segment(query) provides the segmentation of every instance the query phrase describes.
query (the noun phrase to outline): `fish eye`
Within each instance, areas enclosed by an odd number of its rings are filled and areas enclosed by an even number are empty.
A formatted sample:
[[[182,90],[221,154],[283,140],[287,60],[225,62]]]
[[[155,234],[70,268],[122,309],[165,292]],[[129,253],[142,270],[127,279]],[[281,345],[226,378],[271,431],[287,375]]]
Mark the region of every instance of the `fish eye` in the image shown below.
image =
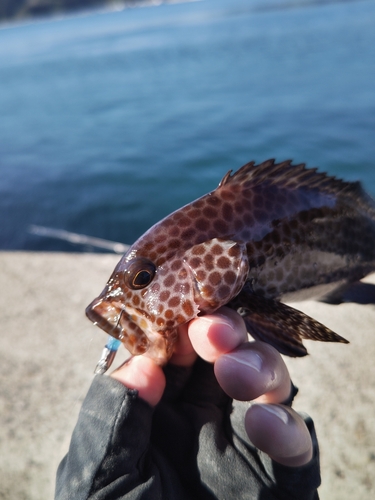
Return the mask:
[[[150,284],[154,277],[156,269],[155,265],[149,260],[144,258],[136,258],[128,263],[128,265],[124,271],[124,280],[126,285],[130,288],[135,290],[144,288]]]

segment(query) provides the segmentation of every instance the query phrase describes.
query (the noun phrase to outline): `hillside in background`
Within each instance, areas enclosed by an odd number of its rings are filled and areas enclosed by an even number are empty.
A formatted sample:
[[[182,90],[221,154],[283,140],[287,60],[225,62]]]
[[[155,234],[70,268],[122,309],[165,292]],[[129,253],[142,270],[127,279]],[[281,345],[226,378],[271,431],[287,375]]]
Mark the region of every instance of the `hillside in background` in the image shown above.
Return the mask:
[[[112,5],[121,3],[114,0],[0,0],[0,20],[13,19],[18,19],[62,13],[71,10],[81,10],[107,4]],[[129,3],[133,0],[128,1],[125,3]]]

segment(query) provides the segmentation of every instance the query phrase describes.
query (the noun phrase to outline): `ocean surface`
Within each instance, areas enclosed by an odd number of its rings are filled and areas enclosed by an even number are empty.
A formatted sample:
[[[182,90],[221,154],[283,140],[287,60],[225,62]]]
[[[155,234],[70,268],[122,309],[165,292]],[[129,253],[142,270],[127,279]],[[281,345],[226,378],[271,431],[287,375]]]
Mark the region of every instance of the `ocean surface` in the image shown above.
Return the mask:
[[[225,173],[251,160],[261,161],[273,157],[280,161],[289,158],[349,180],[361,180],[368,191],[375,196],[375,1],[205,0],[195,2],[173,3],[110,11],[97,11],[28,23],[0,25],[0,249],[86,251],[92,248],[32,233],[30,225],[44,226],[130,244],[161,217],[215,188]]]

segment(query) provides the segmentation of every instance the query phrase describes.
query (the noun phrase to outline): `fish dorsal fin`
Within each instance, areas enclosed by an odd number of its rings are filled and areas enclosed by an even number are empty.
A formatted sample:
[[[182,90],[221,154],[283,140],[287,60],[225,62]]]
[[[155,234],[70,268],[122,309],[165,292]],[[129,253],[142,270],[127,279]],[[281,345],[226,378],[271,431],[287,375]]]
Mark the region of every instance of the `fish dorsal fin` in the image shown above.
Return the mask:
[[[317,172],[317,168],[306,168],[304,163],[295,165],[292,165],[292,160],[288,160],[276,164],[274,159],[270,159],[257,165],[253,161],[246,164],[232,175],[229,171],[221,181],[218,188],[232,184],[238,184],[251,188],[266,182],[290,189],[305,187],[309,189],[317,189],[328,194],[336,194],[344,192],[356,198],[364,196],[364,192],[359,182],[347,182],[321,172]]]
[[[244,189],[256,189],[256,187],[266,183],[270,185],[276,185],[281,188],[292,190],[303,188],[307,190],[314,190],[329,196],[334,196],[341,200],[345,205],[350,205],[360,212],[375,220],[375,201],[363,189],[360,182],[347,182],[322,172],[318,172],[316,168],[306,168],[304,163],[292,165],[292,160],[288,160],[276,164],[274,159],[270,159],[257,165],[253,161],[246,164],[232,175],[230,171],[224,176],[217,189],[226,188],[232,185],[240,186]]]

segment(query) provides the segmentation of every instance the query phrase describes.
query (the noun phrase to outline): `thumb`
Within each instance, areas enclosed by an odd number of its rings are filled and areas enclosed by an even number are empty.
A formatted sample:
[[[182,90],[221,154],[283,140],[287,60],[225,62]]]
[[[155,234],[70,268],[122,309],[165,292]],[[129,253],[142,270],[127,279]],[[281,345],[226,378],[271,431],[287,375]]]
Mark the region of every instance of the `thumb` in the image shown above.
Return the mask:
[[[141,356],[132,357],[128,360],[109,376],[119,381],[129,389],[136,389],[140,398],[141,398],[153,407],[160,401],[164,391],[166,383],[164,374],[162,368],[151,359],[146,356],[141,355]]]

